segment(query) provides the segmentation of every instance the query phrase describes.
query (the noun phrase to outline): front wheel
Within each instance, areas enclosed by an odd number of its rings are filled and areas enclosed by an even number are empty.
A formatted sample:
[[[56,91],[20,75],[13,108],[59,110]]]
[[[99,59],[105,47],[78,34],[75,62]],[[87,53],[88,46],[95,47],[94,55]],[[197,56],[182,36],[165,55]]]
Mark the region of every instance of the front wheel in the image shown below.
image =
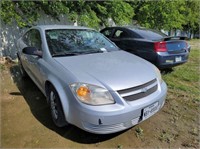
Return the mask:
[[[56,126],[61,127],[66,126],[68,124],[65,119],[64,114],[60,100],[60,99],[57,92],[53,86],[50,86],[49,89],[48,96],[49,100],[48,98],[50,104],[51,114],[53,121]]]

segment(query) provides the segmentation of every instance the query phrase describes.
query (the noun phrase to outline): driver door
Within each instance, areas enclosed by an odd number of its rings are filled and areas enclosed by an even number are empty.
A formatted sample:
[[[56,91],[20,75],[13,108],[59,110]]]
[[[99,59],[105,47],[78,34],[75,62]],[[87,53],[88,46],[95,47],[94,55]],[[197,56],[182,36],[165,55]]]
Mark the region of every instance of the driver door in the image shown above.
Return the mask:
[[[26,63],[30,74],[29,74],[30,76],[37,85],[41,87],[42,86],[43,78],[43,72],[41,68],[41,65],[43,61],[43,58],[38,56],[32,55],[25,54],[26,58]],[[38,48],[36,49],[42,53],[43,49],[42,51],[42,43],[41,36],[39,30],[35,29],[33,29],[28,32],[28,44],[27,46]]]

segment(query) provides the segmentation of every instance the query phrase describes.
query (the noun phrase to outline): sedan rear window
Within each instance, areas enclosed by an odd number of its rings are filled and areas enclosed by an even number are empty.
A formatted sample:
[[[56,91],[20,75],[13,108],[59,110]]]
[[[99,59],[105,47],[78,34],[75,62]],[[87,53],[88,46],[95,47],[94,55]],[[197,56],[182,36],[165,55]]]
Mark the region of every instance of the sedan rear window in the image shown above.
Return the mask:
[[[98,52],[108,52],[118,50],[118,48],[108,40],[100,33],[96,31],[92,30],[82,29],[55,29],[51,30],[46,30],[46,38],[49,49],[52,56],[56,56],[60,55],[65,56],[63,55],[86,54]]]
[[[145,39],[152,40],[160,40],[164,38],[167,38],[168,36],[160,32],[154,30],[140,29],[132,29],[133,31],[141,36]]]

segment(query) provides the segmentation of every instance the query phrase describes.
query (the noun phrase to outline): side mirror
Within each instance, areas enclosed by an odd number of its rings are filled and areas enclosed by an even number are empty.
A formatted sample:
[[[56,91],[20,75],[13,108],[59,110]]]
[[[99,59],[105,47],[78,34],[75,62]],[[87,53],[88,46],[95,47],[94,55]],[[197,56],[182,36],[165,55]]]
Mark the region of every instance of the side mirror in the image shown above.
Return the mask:
[[[42,57],[42,51],[39,51],[37,48],[33,47],[24,47],[26,48],[22,49],[22,53],[29,55],[34,55],[40,57]]]

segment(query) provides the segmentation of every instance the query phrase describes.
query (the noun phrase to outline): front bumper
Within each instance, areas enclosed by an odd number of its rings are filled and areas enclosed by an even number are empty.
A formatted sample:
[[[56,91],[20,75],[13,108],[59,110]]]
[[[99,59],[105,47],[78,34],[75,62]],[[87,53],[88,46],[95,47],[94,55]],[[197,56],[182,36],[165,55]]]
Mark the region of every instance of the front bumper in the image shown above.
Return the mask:
[[[71,123],[84,130],[92,133],[101,134],[106,134],[118,132],[129,128],[143,121],[142,119],[143,111],[144,108],[156,102],[159,104],[157,112],[162,108],[165,102],[165,100],[167,92],[167,87],[165,83],[166,82],[163,82],[158,90],[154,93],[148,96],[134,101],[128,102],[121,99],[120,100],[124,101],[120,104],[116,104],[100,106],[91,106],[83,104],[75,109],[73,109],[73,117],[71,117]],[[116,95],[118,94],[114,95],[112,96],[118,96]]]

